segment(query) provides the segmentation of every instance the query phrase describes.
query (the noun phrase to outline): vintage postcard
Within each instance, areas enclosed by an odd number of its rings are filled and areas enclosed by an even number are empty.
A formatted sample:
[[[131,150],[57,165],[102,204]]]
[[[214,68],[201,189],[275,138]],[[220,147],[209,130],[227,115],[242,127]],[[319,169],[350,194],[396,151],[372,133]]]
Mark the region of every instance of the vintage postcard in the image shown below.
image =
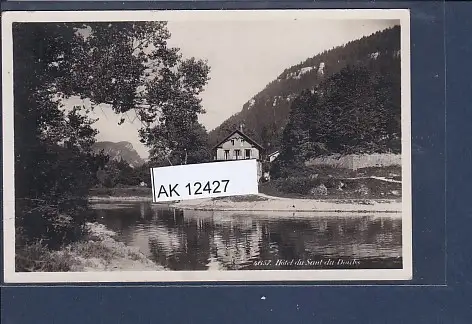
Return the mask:
[[[255,282],[363,280],[408,280],[412,278],[412,236],[410,128],[410,30],[408,10],[299,10],[36,12],[6,12],[2,16],[3,202],[5,283],[150,282]]]

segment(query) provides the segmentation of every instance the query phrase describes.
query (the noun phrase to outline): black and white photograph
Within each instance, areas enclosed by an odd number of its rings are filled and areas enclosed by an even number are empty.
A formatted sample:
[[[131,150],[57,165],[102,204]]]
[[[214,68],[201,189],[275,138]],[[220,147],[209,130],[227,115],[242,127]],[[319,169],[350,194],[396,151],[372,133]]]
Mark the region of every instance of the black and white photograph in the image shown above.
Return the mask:
[[[410,31],[408,10],[349,10],[122,11],[92,12],[9,12],[2,16],[3,215],[5,282],[142,282],[376,280],[407,280],[412,279],[410,81]],[[158,183],[163,175],[191,176],[187,188]],[[249,192],[232,190],[232,178],[253,187]],[[165,202],[155,198],[165,194]],[[207,171],[196,171],[196,164]]]

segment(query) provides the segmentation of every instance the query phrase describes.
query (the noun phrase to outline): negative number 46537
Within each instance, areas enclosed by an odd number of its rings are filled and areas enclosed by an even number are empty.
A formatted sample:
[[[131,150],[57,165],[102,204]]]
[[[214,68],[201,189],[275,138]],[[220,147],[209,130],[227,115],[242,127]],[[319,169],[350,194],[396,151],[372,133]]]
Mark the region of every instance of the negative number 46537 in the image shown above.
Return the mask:
[[[193,183],[193,186],[190,182],[185,186],[188,190],[189,195],[200,195],[207,191],[208,194],[215,193],[223,193],[227,191],[229,180],[216,180],[214,181],[208,181],[204,184],[200,183],[202,182],[197,182]]]

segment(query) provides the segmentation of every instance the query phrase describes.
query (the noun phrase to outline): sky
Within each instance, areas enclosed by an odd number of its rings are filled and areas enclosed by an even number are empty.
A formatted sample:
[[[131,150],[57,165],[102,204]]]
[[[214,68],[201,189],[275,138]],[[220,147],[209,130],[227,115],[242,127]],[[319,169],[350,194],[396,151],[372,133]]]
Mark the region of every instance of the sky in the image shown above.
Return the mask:
[[[199,120],[209,131],[215,128],[230,116],[240,111],[243,105],[288,67],[299,63],[323,51],[395,25],[398,21],[388,20],[360,20],[316,20],[214,21],[169,21],[168,28],[171,33],[170,46],[179,47],[184,57],[194,57],[207,60],[210,67],[210,79],[201,97],[206,114],[200,116]],[[94,125],[99,131],[97,141],[129,141],[143,158],[147,158],[148,154],[147,148],[139,142],[138,131],[140,124],[134,117],[134,113],[129,113],[124,124],[118,125],[120,117],[114,114],[104,106],[94,110],[92,118],[100,118]],[[65,105],[89,104],[76,98],[71,98]]]

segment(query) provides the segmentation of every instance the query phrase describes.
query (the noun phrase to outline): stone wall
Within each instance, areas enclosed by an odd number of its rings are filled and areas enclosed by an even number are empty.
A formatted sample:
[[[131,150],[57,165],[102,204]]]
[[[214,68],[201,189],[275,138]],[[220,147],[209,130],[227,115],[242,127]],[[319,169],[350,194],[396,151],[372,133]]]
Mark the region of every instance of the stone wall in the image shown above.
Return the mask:
[[[344,155],[344,156],[337,154],[321,157],[316,158],[306,162],[305,164],[308,166],[319,166],[323,165],[340,168],[345,168],[355,170],[360,168],[373,167],[401,166],[401,154],[382,153],[380,154]]]

